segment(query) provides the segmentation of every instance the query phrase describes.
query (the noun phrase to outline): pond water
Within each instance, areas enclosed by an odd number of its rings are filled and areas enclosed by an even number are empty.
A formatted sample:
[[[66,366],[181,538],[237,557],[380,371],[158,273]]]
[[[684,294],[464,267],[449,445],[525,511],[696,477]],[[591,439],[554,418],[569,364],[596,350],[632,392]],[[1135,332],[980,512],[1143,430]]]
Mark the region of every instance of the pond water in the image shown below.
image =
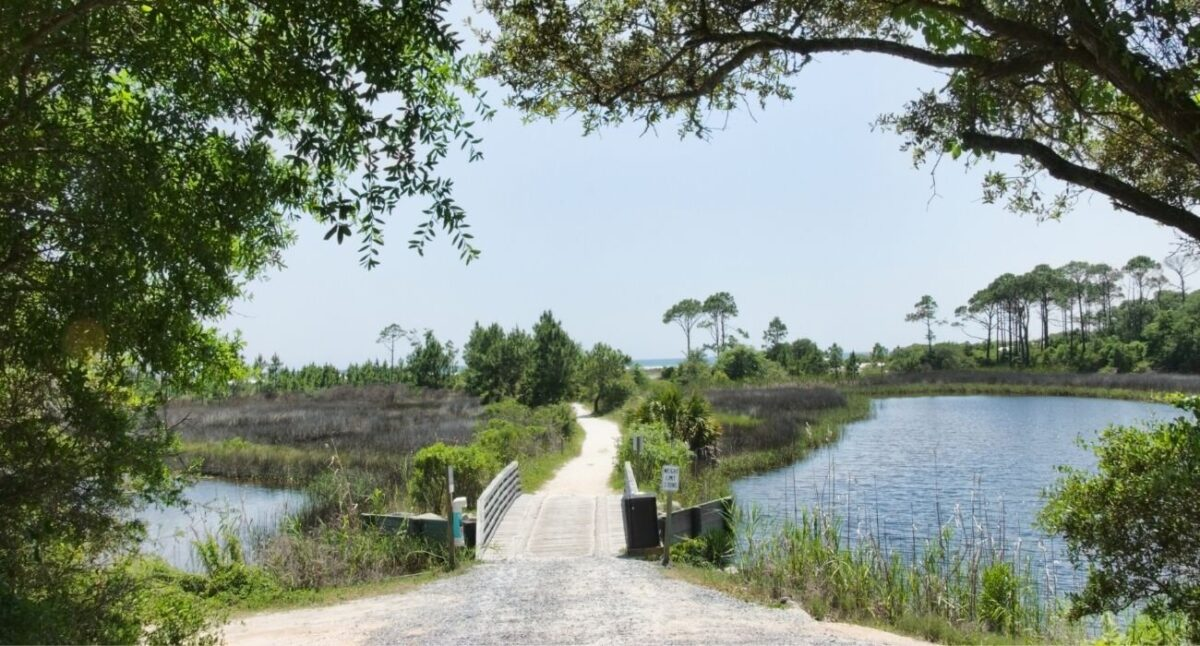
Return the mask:
[[[1057,464],[1094,469],[1095,455],[1077,445],[1077,438],[1093,439],[1107,425],[1175,418],[1178,409],[1161,404],[1085,398],[972,396],[875,399],[870,419],[847,425],[840,440],[790,467],[736,481],[731,488],[741,508],[757,508],[768,522],[796,518],[802,509],[818,507],[841,517],[848,542],[871,536],[885,548],[907,555],[918,552],[924,539],[937,537],[939,527],[952,526],[957,537],[985,535],[995,546],[1027,558],[1049,593],[1057,595],[1079,588],[1085,577],[1069,565],[1062,542],[1039,533],[1032,524],[1043,503],[1042,492],[1058,478]]]
[[[193,543],[209,535],[219,536],[227,529],[236,532],[245,546],[249,547],[254,537],[273,531],[281,519],[302,509],[306,501],[305,495],[299,491],[210,479],[195,482],[184,491],[185,504],[177,507],[150,506],[140,511],[136,516],[146,524],[147,536],[142,545],[143,551],[161,556],[173,566],[193,572],[202,570],[196,557]]]

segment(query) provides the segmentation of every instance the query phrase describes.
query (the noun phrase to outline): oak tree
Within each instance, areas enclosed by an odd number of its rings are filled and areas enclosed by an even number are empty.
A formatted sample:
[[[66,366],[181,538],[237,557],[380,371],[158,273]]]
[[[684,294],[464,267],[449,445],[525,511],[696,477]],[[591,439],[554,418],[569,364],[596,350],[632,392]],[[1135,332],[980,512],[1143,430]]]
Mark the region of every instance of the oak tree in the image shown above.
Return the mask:
[[[750,102],[790,99],[803,90],[802,70],[817,57],[846,53],[892,57],[944,72],[945,83],[915,92],[911,101],[879,122],[899,133],[918,163],[932,163],[946,155],[972,165],[1015,156],[1016,169],[1001,165],[987,174],[982,192],[987,201],[1003,201],[1015,211],[1053,218],[1069,210],[1084,190],[1105,196],[1117,208],[1152,220],[1200,240],[1200,33],[1195,0],[1063,0],[1055,3],[1036,0],[843,0],[720,2],[709,0],[633,0],[629,2],[481,0],[498,25],[488,34],[488,71],[512,90],[511,102],[528,114],[547,117],[579,112],[588,131],[633,118],[650,126],[677,119],[685,133],[708,134],[708,113],[730,111]],[[1045,186],[1046,175],[1065,182],[1065,187]]]

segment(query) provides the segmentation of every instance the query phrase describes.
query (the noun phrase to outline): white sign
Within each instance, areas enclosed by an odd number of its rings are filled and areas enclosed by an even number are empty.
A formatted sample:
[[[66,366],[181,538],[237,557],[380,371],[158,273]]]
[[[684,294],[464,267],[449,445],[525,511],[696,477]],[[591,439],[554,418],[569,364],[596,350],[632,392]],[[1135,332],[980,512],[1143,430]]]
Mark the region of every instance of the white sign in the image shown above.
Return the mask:
[[[448,466],[448,490],[452,497],[455,491],[454,478],[454,470],[453,466]]]
[[[679,467],[672,465],[664,465],[662,468],[662,477],[660,490],[664,492],[677,492],[679,489]]]

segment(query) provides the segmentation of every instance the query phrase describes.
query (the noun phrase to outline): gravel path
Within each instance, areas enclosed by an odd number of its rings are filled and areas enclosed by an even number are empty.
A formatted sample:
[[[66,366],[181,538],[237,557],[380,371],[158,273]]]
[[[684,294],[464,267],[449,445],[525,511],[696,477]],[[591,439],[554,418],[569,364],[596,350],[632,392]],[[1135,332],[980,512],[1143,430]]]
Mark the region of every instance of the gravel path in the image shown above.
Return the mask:
[[[596,558],[505,562],[480,565],[462,577],[439,581],[422,588],[420,593],[398,598],[385,627],[368,634],[366,643],[514,644],[741,643],[794,643],[817,644],[914,643],[886,633],[817,622],[799,609],[772,609],[736,600],[711,590],[664,577],[658,564],[625,559]]]
[[[479,563],[463,575],[435,581],[411,592],[370,598],[327,607],[251,616],[226,628],[226,639],[233,644],[613,644],[706,643],[729,644],[914,644],[918,642],[868,628],[815,621],[800,609],[774,609],[739,601],[709,589],[664,577],[658,564],[642,561],[612,558],[574,558]]]

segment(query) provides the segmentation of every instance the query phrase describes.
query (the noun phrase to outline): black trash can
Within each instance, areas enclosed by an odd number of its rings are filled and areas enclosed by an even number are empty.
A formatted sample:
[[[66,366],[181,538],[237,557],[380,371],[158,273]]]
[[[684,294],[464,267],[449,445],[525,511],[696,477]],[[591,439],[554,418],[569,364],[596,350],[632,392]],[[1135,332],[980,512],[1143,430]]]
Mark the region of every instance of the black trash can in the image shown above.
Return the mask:
[[[476,546],[476,534],[477,520],[473,518],[463,518],[462,525],[464,539],[466,547],[472,548]]]
[[[623,499],[623,514],[625,534],[627,549],[631,550],[658,547],[660,543],[657,519],[657,511],[656,498],[654,494],[636,494]]]

